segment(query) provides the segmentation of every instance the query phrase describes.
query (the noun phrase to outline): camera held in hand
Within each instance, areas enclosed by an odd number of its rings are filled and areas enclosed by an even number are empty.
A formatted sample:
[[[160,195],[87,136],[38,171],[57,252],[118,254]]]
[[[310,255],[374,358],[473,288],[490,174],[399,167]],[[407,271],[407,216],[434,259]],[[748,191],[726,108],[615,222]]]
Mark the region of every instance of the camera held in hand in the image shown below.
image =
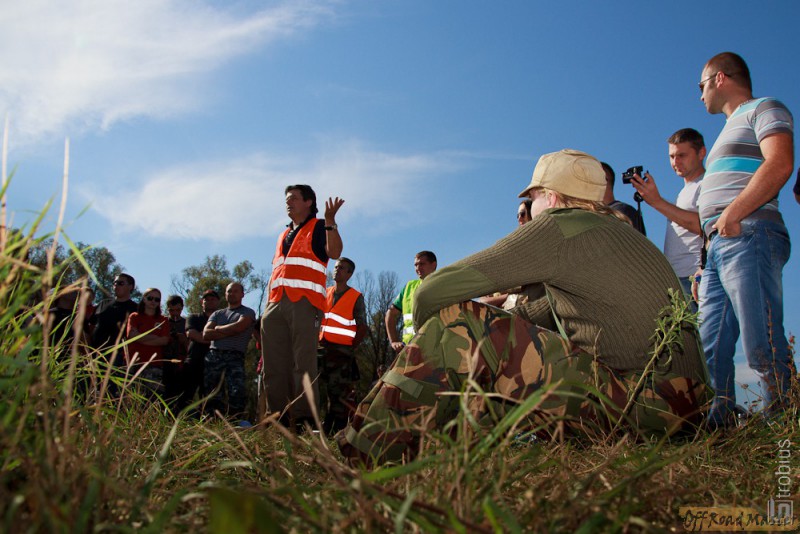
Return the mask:
[[[625,184],[630,184],[634,175],[637,174],[640,176],[643,176],[643,166],[633,166],[626,170],[622,175],[622,182]]]

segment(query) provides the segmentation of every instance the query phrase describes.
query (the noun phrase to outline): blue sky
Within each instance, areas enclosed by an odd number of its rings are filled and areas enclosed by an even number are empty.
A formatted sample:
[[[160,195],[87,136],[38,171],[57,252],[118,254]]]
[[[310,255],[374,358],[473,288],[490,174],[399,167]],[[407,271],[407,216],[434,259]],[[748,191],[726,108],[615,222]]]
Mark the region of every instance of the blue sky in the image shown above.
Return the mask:
[[[800,3],[794,1],[740,2],[500,2],[405,0],[366,1],[218,2],[171,0],[58,2],[29,0],[4,6],[0,24],[0,45],[6,52],[0,68],[0,110],[10,121],[9,164],[18,168],[8,199],[17,225],[25,221],[51,197],[59,196],[66,136],[70,139],[69,235],[76,240],[108,246],[142,287],[155,286],[168,293],[172,276],[212,254],[225,254],[230,265],[247,258],[259,269],[269,267],[277,234],[286,223],[282,189],[290,183],[310,183],[321,200],[335,194],[347,200],[338,217],[347,255],[362,269],[396,271],[402,279],[413,278],[413,254],[422,248],[436,251],[442,266],[489,245],[514,228],[517,199],[541,154],[567,147],[584,150],[612,164],[618,172],[637,163],[650,170],[666,198],[674,199],[681,184],[668,165],[666,137],[682,126],[702,131],[710,147],[724,123],[723,115],[707,115],[696,87],[704,61],[719,51],[733,50],[750,63],[756,96],[776,96],[797,114],[800,107],[797,30]],[[795,333],[800,327],[796,254],[784,272],[787,329]],[[798,207],[786,186],[779,199],[793,239],[799,241]],[[662,246],[665,218],[644,206],[648,236]],[[631,203],[632,189],[617,183],[616,197]]]

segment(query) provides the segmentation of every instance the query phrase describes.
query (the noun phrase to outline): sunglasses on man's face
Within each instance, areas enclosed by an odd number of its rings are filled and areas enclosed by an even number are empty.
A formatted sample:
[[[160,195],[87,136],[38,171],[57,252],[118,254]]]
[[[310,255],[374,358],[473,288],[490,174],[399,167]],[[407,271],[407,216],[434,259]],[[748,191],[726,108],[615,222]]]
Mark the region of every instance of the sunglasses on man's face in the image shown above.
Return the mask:
[[[145,300],[152,302],[160,302],[160,297],[151,296],[147,296],[146,298],[145,296]]]
[[[115,286],[127,285],[127,282],[123,280],[115,280],[113,283],[114,287]]]

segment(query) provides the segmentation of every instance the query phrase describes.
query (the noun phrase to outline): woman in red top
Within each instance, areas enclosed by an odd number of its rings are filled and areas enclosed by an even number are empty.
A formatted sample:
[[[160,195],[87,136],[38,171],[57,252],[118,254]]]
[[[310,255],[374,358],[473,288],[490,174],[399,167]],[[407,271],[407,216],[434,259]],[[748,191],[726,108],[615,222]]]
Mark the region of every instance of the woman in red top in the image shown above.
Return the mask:
[[[162,315],[160,307],[161,295],[160,290],[153,288],[149,288],[144,293],[136,311],[129,316],[127,326],[127,338],[132,339],[142,334],[146,334],[128,345],[128,361],[135,363],[151,362],[149,366],[160,367],[163,353],[163,349],[169,340],[169,326],[166,318]]]
[[[144,334],[127,346],[128,363],[137,367],[146,362],[150,362],[144,369],[134,371],[145,387],[145,395],[152,398],[156,394],[163,395],[164,391],[162,364],[164,346],[169,342],[169,325],[166,317],[162,315],[160,306],[161,294],[159,290],[154,288],[149,288],[144,293],[137,310],[128,317],[127,330],[127,338],[131,339]]]

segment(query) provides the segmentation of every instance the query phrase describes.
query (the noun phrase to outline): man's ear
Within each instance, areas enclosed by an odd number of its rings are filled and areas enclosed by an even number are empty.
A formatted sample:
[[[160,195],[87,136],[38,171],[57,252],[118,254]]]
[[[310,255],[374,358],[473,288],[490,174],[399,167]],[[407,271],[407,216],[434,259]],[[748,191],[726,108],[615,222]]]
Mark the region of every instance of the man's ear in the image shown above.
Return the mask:
[[[545,192],[546,197],[546,201],[548,208],[553,208],[557,207],[558,203],[558,199],[556,195],[549,191]]]

